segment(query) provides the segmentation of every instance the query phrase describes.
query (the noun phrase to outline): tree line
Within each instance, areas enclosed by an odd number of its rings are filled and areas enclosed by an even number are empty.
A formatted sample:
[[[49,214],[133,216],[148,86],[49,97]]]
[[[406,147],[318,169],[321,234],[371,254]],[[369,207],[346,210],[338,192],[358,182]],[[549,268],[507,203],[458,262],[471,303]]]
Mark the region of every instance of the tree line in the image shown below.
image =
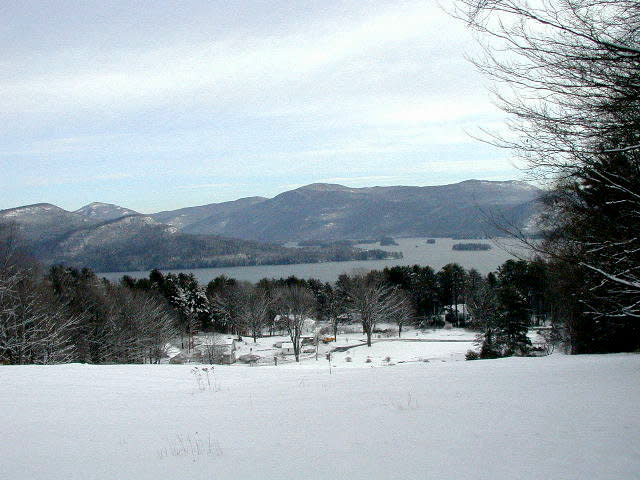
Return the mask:
[[[96,277],[91,270],[54,266],[44,274],[37,264],[26,266],[6,265],[0,269],[0,364],[45,364],[75,362],[100,363],[159,363],[166,353],[167,346],[176,334],[175,314],[163,298],[117,285]]]
[[[413,266],[397,266],[378,271],[343,274],[333,283],[295,277],[261,280],[254,284],[220,276],[201,286],[193,274],[174,274],[153,270],[147,278],[135,279],[125,275],[117,284],[98,277],[90,270],[57,265],[46,269],[20,248],[10,228],[0,232],[0,362],[9,364],[78,362],[99,363],[159,363],[176,339],[187,353],[194,348],[196,333],[215,332],[257,338],[264,335],[284,334],[289,335],[298,361],[305,322],[311,319],[323,321],[325,333],[335,338],[342,323],[360,324],[369,346],[379,324],[394,323],[400,336],[404,326],[439,327],[447,321],[459,326],[480,327],[476,320],[470,322],[469,318],[479,319],[495,328],[498,317],[486,318],[480,299],[495,298],[505,312],[520,308],[519,320],[525,330],[532,316],[544,314],[544,269],[533,263],[508,261],[494,274],[483,276],[475,270],[467,270],[456,264],[447,265],[436,273],[431,267]],[[466,307],[472,315],[464,315]]]
[[[369,345],[379,324],[395,324],[400,337],[404,326],[423,328],[443,327],[447,322],[453,325],[475,329],[483,333],[481,357],[492,357],[529,353],[531,344],[527,336],[528,326],[541,324],[552,317],[553,310],[550,301],[547,266],[541,261],[508,260],[495,272],[484,276],[474,269],[467,270],[457,264],[446,265],[438,272],[427,266],[397,266],[378,271],[343,274],[333,283],[294,277],[261,280],[254,284],[220,276],[201,287],[193,274],[165,274],[155,269],[148,278],[136,279],[124,276],[121,283],[134,290],[161,293],[179,316],[183,348],[192,349],[194,335],[200,331],[213,331],[253,337],[254,341],[262,335],[286,334],[290,337],[298,361],[304,322],[311,318],[323,321],[325,333],[335,339],[342,324],[353,323],[360,325]]]
[[[438,271],[426,266],[394,266],[382,270],[340,275],[334,283],[294,277],[260,280],[257,284],[220,276],[202,286],[193,274],[164,273],[156,269],[145,278],[135,279],[125,275],[117,284],[98,277],[89,269],[78,269],[57,265],[47,270],[12,245],[10,238],[5,236],[0,256],[0,362],[9,364],[79,362],[102,363],[158,363],[165,357],[172,342],[188,352],[195,348],[197,333],[214,332],[256,338],[266,335],[288,335],[294,347],[295,359],[299,360],[305,322],[314,319],[323,322],[322,335],[335,338],[343,324],[360,324],[369,344],[381,324],[395,324],[399,337],[405,327],[438,328],[448,324],[478,330],[480,349],[476,356],[483,358],[530,354],[533,347],[526,332],[532,326],[552,326],[550,334],[574,351],[584,343],[584,333],[567,320],[567,309],[572,304],[561,294],[563,277],[552,260],[508,260],[494,272],[484,275],[456,264],[448,264]]]

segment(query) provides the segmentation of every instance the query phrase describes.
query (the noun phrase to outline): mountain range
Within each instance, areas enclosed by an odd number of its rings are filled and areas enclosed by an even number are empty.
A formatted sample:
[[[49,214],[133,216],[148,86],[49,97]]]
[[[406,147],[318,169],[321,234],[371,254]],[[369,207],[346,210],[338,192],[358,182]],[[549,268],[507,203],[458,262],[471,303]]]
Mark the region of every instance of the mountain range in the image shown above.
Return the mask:
[[[363,251],[337,241],[367,239],[378,239],[383,236],[477,237],[497,234],[500,228],[486,219],[497,218],[515,227],[526,225],[535,212],[540,190],[526,183],[514,181],[500,182],[470,180],[456,184],[430,187],[413,187],[409,186],[353,188],[332,184],[313,184],[279,194],[273,198],[253,197],[145,215],[120,206],[95,202],[72,212],[47,203],[24,206],[0,211],[0,224],[14,223],[21,237],[35,256],[46,263],[64,263],[76,266],[88,266],[99,271],[143,270],[153,268],[185,268],[383,258],[386,253],[379,250]],[[279,244],[291,241],[324,241],[324,248],[286,248]]]
[[[541,193],[539,189],[527,183],[516,181],[490,181],[470,180],[450,185],[421,187],[405,186],[352,188],[334,184],[313,184],[282,193],[271,199],[256,197],[165,212],[152,215],[156,220],[175,226],[186,233],[221,235],[248,240],[277,242],[318,240],[322,241],[400,236],[468,237],[491,236],[499,233],[499,228],[487,220],[491,218],[518,226],[524,225],[535,211],[537,199]]]

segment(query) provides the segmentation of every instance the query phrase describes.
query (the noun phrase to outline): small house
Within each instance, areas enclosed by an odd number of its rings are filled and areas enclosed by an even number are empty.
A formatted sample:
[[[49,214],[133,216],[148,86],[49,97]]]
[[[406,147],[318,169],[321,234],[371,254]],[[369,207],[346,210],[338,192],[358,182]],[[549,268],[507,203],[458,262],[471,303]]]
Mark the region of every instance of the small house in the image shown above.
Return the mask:
[[[315,345],[316,341],[316,337],[313,335],[303,335],[301,338],[301,345],[304,346],[311,345]]]
[[[236,357],[235,353],[237,348],[235,340],[231,338],[226,338],[216,345],[215,346],[216,360],[220,359],[220,363],[227,364],[231,364],[236,362]]]
[[[175,355],[174,355],[169,359],[169,363],[172,364],[182,364],[187,363],[188,359],[186,355],[185,354],[181,352]]]
[[[202,361],[220,364],[232,364],[236,362],[236,351],[237,349],[236,340],[232,338],[208,337],[200,344],[196,348],[202,357]]]

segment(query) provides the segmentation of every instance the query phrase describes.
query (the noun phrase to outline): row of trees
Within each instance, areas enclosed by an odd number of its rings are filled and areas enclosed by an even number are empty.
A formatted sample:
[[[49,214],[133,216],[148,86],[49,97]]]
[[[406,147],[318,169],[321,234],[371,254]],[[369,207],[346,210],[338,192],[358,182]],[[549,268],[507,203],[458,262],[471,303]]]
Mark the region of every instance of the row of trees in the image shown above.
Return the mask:
[[[291,277],[284,279],[264,279],[254,284],[219,276],[203,287],[192,274],[163,274],[156,270],[144,279],[123,278],[122,284],[134,290],[160,293],[176,311],[183,336],[183,348],[193,347],[193,335],[198,331],[215,331],[254,337],[254,341],[264,334],[284,333],[290,336],[296,358],[299,358],[302,331],[306,321],[312,318],[323,321],[335,338],[342,323],[359,323],[370,347],[375,328],[382,323],[395,323],[401,336],[404,326],[444,326],[445,320],[485,331],[507,331],[507,347],[491,346],[486,356],[525,353],[527,326],[549,316],[546,266],[542,261],[530,262],[509,260],[495,272],[484,277],[475,269],[467,270],[456,264],[448,264],[436,273],[431,267],[399,266],[373,271],[340,276],[334,284]],[[488,333],[488,344],[493,344],[494,333]],[[505,344],[498,334],[497,344]]]
[[[160,295],[137,291],[99,279],[92,271],[55,266],[46,271],[17,247],[11,231],[1,230],[0,235],[0,344],[0,363],[13,364],[43,364],[69,362],[116,363],[158,362],[165,354],[168,343],[176,334],[176,317],[174,311]]]
[[[404,325],[441,326],[447,320],[483,331],[482,357],[527,353],[527,327],[542,317],[552,316],[556,310],[548,287],[550,271],[544,262],[507,261],[494,273],[483,276],[473,269],[467,270],[456,264],[448,264],[436,273],[431,267],[398,266],[376,271],[340,276],[334,284],[291,277],[284,279],[264,279],[257,283],[241,282],[221,276],[202,286],[192,274],[164,274],[156,269],[144,279],[124,277],[118,286],[98,277],[92,271],[56,266],[43,273],[38,265],[14,253],[4,258],[0,272],[0,360],[4,363],[55,363],[71,361],[98,363],[159,362],[170,343],[179,335],[184,349],[192,350],[197,332],[220,332],[252,336],[254,341],[264,334],[287,333],[293,344],[296,361],[300,356],[301,338],[305,323],[312,318],[324,321],[335,338],[342,323],[360,323],[370,346],[373,334],[381,323],[395,323],[401,336]]]
[[[361,324],[370,346],[375,326],[381,322],[396,322],[400,327],[414,318],[412,304],[408,296],[398,287],[387,284],[380,274],[343,275],[335,286],[312,279],[305,280],[292,277],[285,279],[264,279],[255,285],[248,282],[241,282],[221,276],[213,280],[205,287],[199,286],[196,278],[191,274],[163,274],[155,269],[147,279],[136,280],[125,276],[121,282],[130,289],[160,293],[175,310],[180,320],[182,331],[188,338],[186,348],[193,347],[193,335],[200,330],[212,330],[253,337],[254,341],[266,330],[271,335],[277,332],[287,332],[293,345],[295,357],[299,361],[302,335],[306,320],[319,319],[330,324],[335,338],[340,323],[355,320]]]

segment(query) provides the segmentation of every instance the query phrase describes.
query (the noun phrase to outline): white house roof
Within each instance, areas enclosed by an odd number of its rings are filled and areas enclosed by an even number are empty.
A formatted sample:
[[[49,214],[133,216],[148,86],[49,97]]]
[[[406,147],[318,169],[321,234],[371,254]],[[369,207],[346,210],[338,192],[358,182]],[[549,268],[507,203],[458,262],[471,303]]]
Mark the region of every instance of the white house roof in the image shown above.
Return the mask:
[[[314,323],[317,321],[313,318],[309,317],[305,317],[304,320],[305,323]],[[274,321],[280,321],[283,317],[287,317],[287,315],[281,315],[279,314],[274,317]]]

